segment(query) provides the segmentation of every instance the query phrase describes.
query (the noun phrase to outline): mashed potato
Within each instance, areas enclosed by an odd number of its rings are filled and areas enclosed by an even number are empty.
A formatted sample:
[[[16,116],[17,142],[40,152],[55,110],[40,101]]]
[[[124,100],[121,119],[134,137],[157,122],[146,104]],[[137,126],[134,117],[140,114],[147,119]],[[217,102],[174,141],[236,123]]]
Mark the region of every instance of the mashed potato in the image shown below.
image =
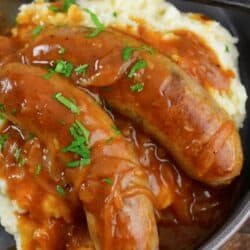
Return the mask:
[[[74,5],[69,9],[68,13],[55,13],[47,9],[49,4],[39,0],[32,4],[24,5],[20,8],[20,13],[17,20],[19,25],[44,23],[47,24],[62,25],[67,24],[92,26],[93,24],[90,18],[82,9],[84,7],[91,9],[106,26],[111,26],[120,29],[127,30],[135,35],[139,33],[138,29],[142,20],[149,30],[162,33],[162,39],[168,39],[175,30],[185,29],[193,32],[205,41],[210,48],[215,52],[222,67],[233,72],[235,76],[230,81],[230,86],[228,91],[221,91],[210,88],[209,91],[218,104],[226,110],[236,123],[238,127],[242,127],[246,112],[245,106],[247,98],[246,91],[240,80],[238,68],[238,52],[236,46],[237,38],[233,37],[229,32],[216,21],[208,21],[204,22],[199,16],[191,13],[187,14],[182,13],[171,4],[163,0],[139,0],[135,1],[109,0],[94,0],[90,1],[82,0],[77,1],[80,7]]]

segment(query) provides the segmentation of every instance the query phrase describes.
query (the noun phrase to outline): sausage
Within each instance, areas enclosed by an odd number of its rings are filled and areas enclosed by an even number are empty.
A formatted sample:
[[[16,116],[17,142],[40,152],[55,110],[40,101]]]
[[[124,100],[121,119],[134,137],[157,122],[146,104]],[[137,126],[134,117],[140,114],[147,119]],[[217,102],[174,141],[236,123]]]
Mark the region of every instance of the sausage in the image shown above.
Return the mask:
[[[50,28],[34,41],[29,44],[24,50],[19,53],[18,57],[23,63],[39,65],[49,65],[54,61],[64,58],[75,65],[89,63],[92,68],[81,82],[72,74],[71,81],[82,86],[94,86],[113,85],[108,89],[102,89],[101,93],[110,106],[142,126],[148,133],[165,147],[184,171],[193,178],[209,185],[216,186],[230,183],[241,172],[243,159],[242,150],[239,134],[233,121],[215,102],[209,94],[192,78],[166,57],[158,53],[151,55],[145,50],[137,51],[131,55],[128,62],[121,61],[124,46],[139,47],[145,45],[126,35],[113,30],[102,32],[98,37],[90,39],[85,36],[87,28],[79,27]],[[116,73],[110,77],[102,73],[102,67],[93,68],[93,64],[98,66],[104,55],[109,55],[115,52],[121,57],[111,57],[116,69],[124,69],[112,71]],[[135,73],[134,77],[128,79],[128,74],[135,63],[139,58],[147,62],[147,66]],[[130,87],[139,82],[144,86],[141,92],[132,92]],[[63,46],[67,52],[62,58],[58,52],[57,46]],[[94,77],[98,74],[98,79]],[[93,78],[98,81],[93,82]],[[110,62],[108,66],[112,67]]]
[[[5,106],[5,117],[27,131],[32,131],[48,149],[52,163],[50,170],[54,180],[60,181],[62,177],[67,179],[78,190],[80,199],[83,203],[91,237],[97,249],[110,249],[114,246],[118,249],[158,249],[158,237],[151,195],[145,175],[127,141],[117,132],[111,120],[93,99],[83,92],[71,85],[61,77],[56,76],[49,80],[42,79],[46,71],[32,66],[23,65],[19,63],[10,63],[3,66],[0,71],[0,102]],[[91,161],[88,167],[69,168],[65,165],[70,161],[80,159],[76,154],[63,152],[64,148],[73,143],[73,137],[70,133],[72,126],[77,121],[89,131],[89,143],[91,154]],[[58,92],[77,106],[80,112],[73,112],[53,97]],[[104,182],[108,179],[112,181],[111,186]]]

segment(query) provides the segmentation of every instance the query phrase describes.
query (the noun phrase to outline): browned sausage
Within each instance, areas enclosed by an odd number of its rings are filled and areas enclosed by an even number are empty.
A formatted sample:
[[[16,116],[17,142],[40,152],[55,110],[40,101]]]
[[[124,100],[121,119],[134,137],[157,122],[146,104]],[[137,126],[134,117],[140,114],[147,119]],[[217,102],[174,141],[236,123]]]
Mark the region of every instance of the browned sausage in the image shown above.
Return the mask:
[[[25,49],[19,53],[19,57],[25,63],[39,65],[48,65],[52,62],[62,58],[76,65],[88,63],[91,67],[81,81],[72,73],[71,80],[75,83],[83,86],[90,85],[100,86],[115,83],[108,91],[102,91],[102,94],[110,105],[126,116],[131,118],[138,123],[164,146],[173,156],[179,165],[193,178],[210,185],[228,184],[241,172],[243,157],[239,135],[234,123],[227,114],[223,111],[200,85],[167,58],[157,53],[151,55],[145,50],[133,54],[128,62],[121,61],[124,46],[141,47],[142,43],[124,34],[111,30],[103,32],[97,37],[90,39],[85,36],[86,28],[75,28],[65,27],[63,28],[49,28]],[[128,73],[139,58],[147,62],[147,67],[138,71],[132,78],[128,78]],[[140,93],[131,91],[131,85],[141,82],[144,88]],[[61,45],[66,51],[62,57],[58,53],[58,49]],[[110,76],[102,69],[111,68],[115,65]],[[115,55],[109,61],[109,55]]]
[[[47,147],[52,161],[51,172],[56,180],[60,180],[61,176],[67,178],[79,192],[79,196],[83,203],[87,216],[90,234],[95,244],[96,249],[112,249],[114,245],[116,249],[158,249],[158,239],[157,230],[151,198],[151,193],[148,187],[145,175],[129,145],[113,126],[112,120],[102,110],[88,95],[71,85],[65,80],[57,76],[50,80],[44,80],[43,76],[47,71],[34,67],[11,62],[0,69],[0,102],[4,104],[6,118],[26,130],[34,132]],[[72,143],[74,134],[70,132],[73,124],[80,122],[90,133],[89,137],[91,156],[91,161],[89,166],[74,168],[66,168],[67,162],[74,160],[79,160],[79,156],[62,150]],[[79,110],[72,112],[65,106],[53,98],[56,93],[60,93],[77,106]],[[108,177],[109,183],[105,183]]]

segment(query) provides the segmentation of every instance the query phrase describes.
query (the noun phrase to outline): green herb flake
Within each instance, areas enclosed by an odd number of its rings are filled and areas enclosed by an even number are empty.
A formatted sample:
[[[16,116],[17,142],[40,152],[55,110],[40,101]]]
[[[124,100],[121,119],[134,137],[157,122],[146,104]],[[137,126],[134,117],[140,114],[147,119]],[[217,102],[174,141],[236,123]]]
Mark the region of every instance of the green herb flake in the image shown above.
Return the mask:
[[[44,75],[43,74],[43,79],[45,80],[49,80],[52,76],[53,77],[56,72],[55,73],[54,69],[49,69],[48,73]]]
[[[84,8],[83,10],[90,15],[90,17],[93,23],[95,24],[96,28],[93,32],[86,35],[87,37],[92,38],[98,36],[101,32],[105,30],[105,26],[102,24],[98,18],[90,9]]]
[[[60,11],[56,6],[51,5],[47,7],[49,8],[48,9],[53,12],[56,13]]]
[[[65,196],[65,192],[62,186],[58,185],[56,187],[57,192],[62,196]]]
[[[41,163],[37,164],[37,167],[35,172],[35,176],[39,176],[41,172],[42,168],[41,164],[39,164]]]
[[[31,132],[28,134],[28,140],[32,140],[35,136],[35,134]]]
[[[27,160],[28,159],[24,158],[20,160],[18,164],[20,167],[23,167],[27,161]]]
[[[4,120],[5,118],[3,114],[1,112],[0,114],[0,120]]]
[[[88,165],[92,162],[91,161],[90,159],[81,159],[78,161],[68,162],[67,165],[69,168],[83,167]]]
[[[62,104],[66,107],[73,113],[79,114],[80,113],[80,109],[74,102],[69,99],[68,99],[65,97],[60,93],[56,93],[53,97],[54,97],[54,99],[58,101],[58,102]]]
[[[116,18],[118,15],[118,13],[117,12],[113,12],[112,15],[112,16]]]
[[[74,153],[80,156],[80,160],[66,163],[68,164],[66,165],[71,168],[80,167],[88,165],[92,162],[91,161],[89,146],[90,146],[89,137],[90,133],[89,132],[84,126],[83,124],[76,120],[74,124],[70,127],[70,132],[72,136],[74,139],[69,146],[65,147],[62,151],[66,153],[69,152]]]
[[[89,64],[84,64],[82,65],[81,65],[75,68],[74,71],[78,74],[85,74],[87,69],[89,66]]]
[[[65,48],[61,47],[58,52],[60,55],[64,55],[65,53]]]
[[[18,109],[14,108],[11,110],[11,114],[14,114],[12,115],[16,114],[17,110]]]
[[[103,181],[107,184],[111,186],[113,185],[113,181],[109,178],[105,178]]]
[[[57,73],[63,74],[64,75],[68,78],[69,78],[71,74],[73,69],[73,65],[69,62],[68,62],[61,60],[59,61],[58,61],[56,66],[55,67],[54,71]]]
[[[123,50],[122,56],[124,61],[128,61],[132,53],[135,49],[131,47],[125,47]]]
[[[8,139],[8,135],[6,134],[2,135],[0,135],[0,152],[2,152],[4,148],[6,140]]]
[[[148,46],[143,46],[138,48],[128,47],[130,46],[124,48],[122,53],[122,57],[124,61],[128,61],[131,55],[134,51],[140,51],[144,50],[151,54],[152,56],[155,52],[156,51],[152,48]]]
[[[0,112],[4,112],[5,110],[5,105],[1,103],[0,106]]]
[[[117,136],[121,135],[121,133],[119,129],[118,129],[116,125],[114,125],[113,123],[112,128],[114,131],[114,132]]]
[[[225,52],[228,53],[230,52],[230,50],[228,46],[226,44],[225,48]]]
[[[136,72],[139,71],[139,70],[147,67],[147,62],[143,60],[138,60],[138,62],[133,66],[128,75],[129,78],[133,78]]]
[[[19,163],[20,159],[20,157],[21,149],[17,148],[16,148],[14,156],[17,163]]]
[[[39,36],[42,31],[44,27],[45,26],[38,24],[40,25],[38,25],[33,29],[32,33],[32,37],[34,38],[38,36],[38,34]]]
[[[113,141],[115,139],[113,137],[109,137],[106,141],[106,143],[109,143]]]
[[[130,86],[131,91],[134,92],[142,92],[144,87],[143,83],[137,83],[137,84]]]
[[[62,12],[67,12],[68,10],[71,6],[71,5],[76,4],[76,0],[64,0],[63,7],[62,8]]]

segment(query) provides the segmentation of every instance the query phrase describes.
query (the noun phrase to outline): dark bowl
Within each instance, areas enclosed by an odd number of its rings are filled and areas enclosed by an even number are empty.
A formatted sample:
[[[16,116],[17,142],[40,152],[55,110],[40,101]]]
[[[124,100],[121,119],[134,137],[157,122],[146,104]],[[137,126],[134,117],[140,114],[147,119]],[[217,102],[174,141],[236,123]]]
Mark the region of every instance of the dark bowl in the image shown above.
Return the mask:
[[[250,103],[248,100],[247,105],[247,112],[248,116],[245,122],[244,127],[241,131],[241,135],[243,146],[245,159],[244,168],[242,174],[237,181],[240,187],[233,207],[225,223],[199,248],[203,250],[215,250],[220,248],[242,225],[250,216],[250,174],[248,166],[250,165],[250,116],[249,118],[250,110]],[[246,12],[232,9],[223,9],[215,7],[210,7],[205,5],[195,4],[182,0],[172,0],[171,2],[184,11],[201,12],[217,20],[230,30],[233,35],[239,38],[238,48],[240,52],[240,69],[241,77],[249,96],[250,90],[250,45],[250,33],[248,25],[250,22],[250,12]],[[4,250],[13,245],[13,239],[0,228],[0,250]],[[15,2],[24,2],[26,1],[14,0],[0,0],[0,10],[4,8],[9,9],[12,16],[10,15],[12,19],[15,14],[12,7]],[[0,14],[0,22],[2,25],[3,22]]]

